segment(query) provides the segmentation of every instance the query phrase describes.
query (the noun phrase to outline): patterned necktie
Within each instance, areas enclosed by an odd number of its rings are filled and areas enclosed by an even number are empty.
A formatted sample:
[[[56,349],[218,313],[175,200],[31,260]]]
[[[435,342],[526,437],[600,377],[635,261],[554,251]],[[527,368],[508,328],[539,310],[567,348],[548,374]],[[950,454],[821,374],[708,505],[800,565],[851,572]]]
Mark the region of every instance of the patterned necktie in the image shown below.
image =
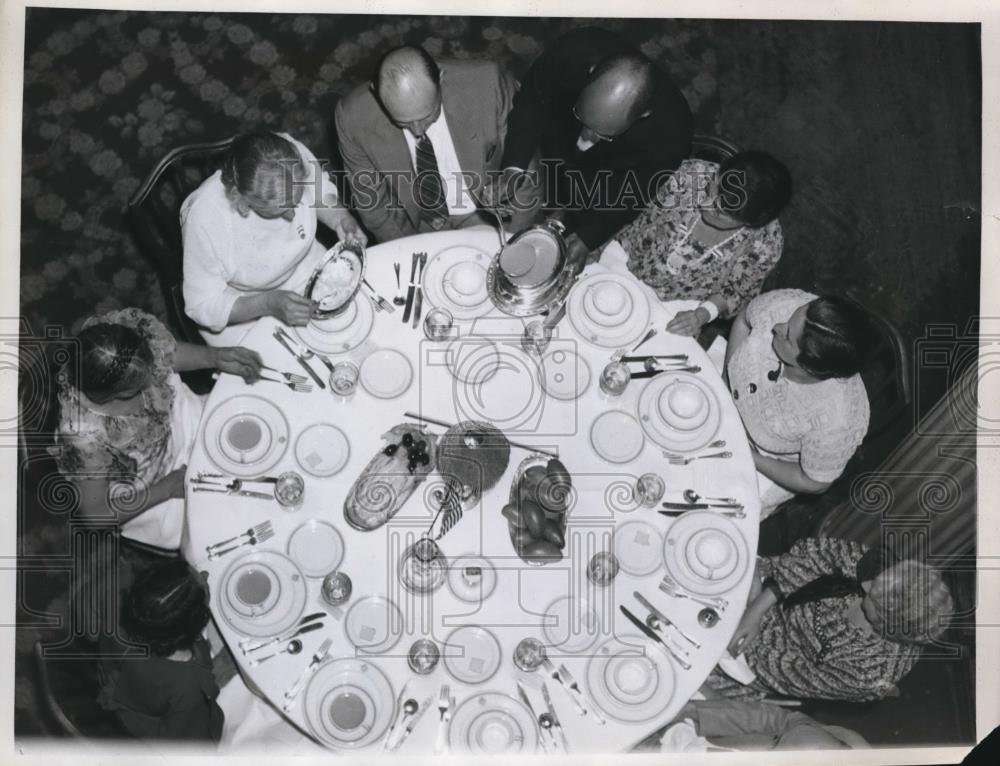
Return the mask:
[[[421,215],[433,228],[440,229],[449,221],[449,215],[444,184],[439,172],[433,145],[426,132],[417,142],[415,151],[417,176],[415,186],[416,198],[421,210]]]

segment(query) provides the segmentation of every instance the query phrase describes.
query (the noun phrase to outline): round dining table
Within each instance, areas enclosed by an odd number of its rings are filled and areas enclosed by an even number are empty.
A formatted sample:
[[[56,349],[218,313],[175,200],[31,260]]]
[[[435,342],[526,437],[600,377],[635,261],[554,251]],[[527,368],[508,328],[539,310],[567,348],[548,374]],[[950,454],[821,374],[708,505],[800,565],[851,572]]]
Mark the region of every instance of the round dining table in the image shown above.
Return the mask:
[[[340,751],[560,753],[589,754],[626,751],[672,719],[720,661],[743,613],[754,568],[759,516],[758,486],[752,456],[740,419],[721,375],[695,340],[665,331],[670,317],[693,302],[663,303],[628,272],[622,249],[614,242],[580,275],[545,351],[527,353],[520,341],[527,321],[501,313],[486,295],[486,272],[500,245],[494,229],[479,227],[394,240],[366,250],[366,287],[342,319],[284,331],[315,354],[305,361],[325,385],[321,388],[274,335],[281,324],[269,316],[257,321],[241,343],[259,353],[267,367],[305,377],[312,388],[221,375],[209,397],[188,469],[184,556],[208,577],[213,616],[245,679],[295,726],[323,746]],[[433,470],[385,525],[366,532],[345,521],[345,499],[371,459],[387,447],[389,429],[405,423],[441,436],[449,424],[489,422],[512,443],[502,478],[475,498],[437,543],[448,567],[444,583],[429,593],[413,592],[400,582],[405,552],[432,527],[441,480]],[[503,512],[519,469],[545,462],[555,454],[572,477],[562,559],[542,565],[524,561],[515,552]],[[679,364],[700,370],[634,377],[617,397],[603,392],[598,379],[616,351],[630,353],[651,328],[657,331],[634,355],[687,355]],[[672,401],[671,384],[703,398],[707,412],[673,429],[660,417]],[[334,364],[348,359],[361,369],[357,389],[347,397],[333,393],[321,354]],[[248,481],[293,471],[305,479],[302,499],[290,508],[273,500],[276,484]],[[409,648],[420,639],[432,640],[442,657],[428,674],[417,674],[408,663]],[[449,309],[456,320],[448,341],[428,340],[422,322],[437,305]],[[422,318],[403,322],[404,309],[392,299],[409,291],[411,265],[427,255],[416,276]],[[333,569],[349,576],[352,587],[347,601],[335,607],[323,599],[324,577]],[[520,669],[514,650],[527,637],[541,643],[547,661],[536,669]],[[591,560],[614,553],[618,574],[604,585],[587,576]],[[663,479],[662,502],[643,504],[636,482],[647,473]],[[661,503],[687,504],[693,492],[703,506],[727,498],[743,510],[696,507],[667,516]],[[318,623],[296,639],[248,649]],[[632,623],[622,606],[650,632]]]

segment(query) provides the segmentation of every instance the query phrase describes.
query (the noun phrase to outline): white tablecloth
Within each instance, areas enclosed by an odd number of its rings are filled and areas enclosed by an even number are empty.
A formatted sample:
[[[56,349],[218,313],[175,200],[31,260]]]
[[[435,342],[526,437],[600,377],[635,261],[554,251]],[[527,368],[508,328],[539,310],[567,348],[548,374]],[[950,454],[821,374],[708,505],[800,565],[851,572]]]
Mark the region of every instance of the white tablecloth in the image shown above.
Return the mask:
[[[538,689],[544,675],[520,673],[510,660],[517,641],[530,635],[542,640],[541,615],[556,598],[588,588],[585,572],[591,551],[607,545],[615,526],[639,517],[665,534],[675,519],[634,507],[629,494],[639,474],[657,471],[667,482],[666,500],[681,500],[680,490],[689,486],[707,495],[734,496],[746,505],[746,518],[735,520],[746,541],[750,564],[737,585],[725,595],[729,603],[720,623],[710,630],[697,626],[698,603],[673,599],[657,590],[664,568],[639,579],[621,572],[611,589],[592,591],[604,631],[595,647],[617,635],[650,652],[662,654],[619,614],[618,603],[644,618],[646,612],[631,595],[637,589],[702,644],[691,653],[691,670],[674,665],[675,687],[669,703],[642,722],[596,725],[592,716],[581,717],[565,691],[553,679],[546,679],[554,704],[574,753],[622,752],[665,723],[693,695],[721,656],[737,625],[749,586],[758,525],[757,484],[750,452],[737,412],[716,369],[693,340],[665,333],[665,323],[684,303],[664,305],[645,287],[652,310],[650,324],[660,332],[640,350],[644,354],[685,353],[702,368],[699,378],[710,385],[723,409],[718,438],[726,440],[732,459],[698,461],[686,466],[667,465],[658,446],[648,440],[638,458],[624,466],[603,461],[590,446],[589,432],[595,418],[611,408],[635,413],[636,399],[646,381],[634,381],[616,402],[601,398],[596,379],[612,352],[579,338],[567,317],[558,326],[553,344],[573,342],[594,373],[590,388],[577,401],[557,401],[540,393],[532,361],[518,346],[523,321],[494,312],[459,331],[501,338],[504,369],[472,397],[440,361],[441,349],[425,340],[420,329],[401,324],[401,313],[376,313],[373,332],[362,346],[332,359],[348,358],[358,363],[377,348],[396,348],[408,356],[416,373],[408,392],[393,400],[376,399],[360,388],[349,401],[337,401],[327,389],[301,394],[268,382],[248,388],[239,378],[223,374],[207,402],[205,422],[214,408],[232,396],[251,392],[277,404],[292,429],[287,450],[269,474],[294,469],[306,477],[305,503],[292,513],[269,501],[188,491],[189,529],[183,552],[196,567],[208,572],[217,622],[246,674],[268,699],[279,700],[325,636],[333,639],[332,658],[356,655],[344,632],[342,613],[328,617],[325,629],[304,636],[302,654],[278,657],[251,669],[236,644],[242,637],[218,613],[216,589],[224,572],[248,547],[209,562],[205,546],[271,518],[277,535],[259,547],[284,552],[290,533],[308,519],[322,519],[337,527],[347,546],[340,569],[353,577],[353,601],[373,594],[388,595],[403,611],[406,632],[391,652],[371,660],[390,677],[396,696],[408,679],[410,695],[422,700],[448,682],[459,706],[477,692],[494,691],[517,698],[516,681],[524,683],[537,713],[544,709]],[[351,484],[383,443],[381,435],[395,424],[407,422],[404,411],[418,412],[450,423],[470,419],[495,421],[512,440],[555,450],[572,473],[577,500],[570,517],[567,559],[542,567],[527,566],[514,554],[500,510],[507,500],[513,473],[528,452],[513,448],[506,476],[439,543],[448,559],[473,552],[490,558],[498,573],[497,591],[479,607],[457,600],[446,585],[424,599],[408,594],[399,583],[395,567],[404,548],[425,530],[433,515],[423,504],[424,488],[419,488],[391,523],[373,532],[359,532],[343,520],[343,502]],[[441,646],[452,629],[465,623],[486,626],[499,638],[504,656],[498,673],[479,687],[457,683],[440,663],[431,675],[419,678],[406,667],[406,651],[414,640],[427,636]],[[495,253],[499,244],[495,232],[481,228],[416,236],[369,249],[368,281],[389,300],[396,292],[393,261],[401,262],[405,289],[412,251],[434,254],[459,243]],[[350,439],[350,458],[343,470],[326,480],[312,477],[297,464],[292,446],[300,431],[317,422],[335,423]],[[301,368],[271,336],[276,320],[264,317],[242,342],[259,351],[268,365],[301,374]],[[439,715],[432,709],[419,723],[400,752],[432,753]],[[622,252],[614,242],[585,275],[607,269],[626,274]],[[192,455],[188,475],[219,470],[205,453],[203,434]],[[588,656],[557,656],[586,691]],[[306,613],[326,608],[320,597],[320,579],[309,579]],[[290,714],[292,722],[308,731],[300,703]]]

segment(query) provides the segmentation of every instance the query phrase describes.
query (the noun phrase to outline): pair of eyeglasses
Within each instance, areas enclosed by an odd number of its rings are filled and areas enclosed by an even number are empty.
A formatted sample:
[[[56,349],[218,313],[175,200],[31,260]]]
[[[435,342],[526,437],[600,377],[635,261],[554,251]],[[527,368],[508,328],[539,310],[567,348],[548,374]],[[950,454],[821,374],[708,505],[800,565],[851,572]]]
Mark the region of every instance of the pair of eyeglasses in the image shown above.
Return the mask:
[[[575,119],[587,128],[597,138],[602,141],[613,142],[615,138],[614,136],[608,136],[600,133],[592,129],[579,115],[575,106],[572,109],[572,113]]]

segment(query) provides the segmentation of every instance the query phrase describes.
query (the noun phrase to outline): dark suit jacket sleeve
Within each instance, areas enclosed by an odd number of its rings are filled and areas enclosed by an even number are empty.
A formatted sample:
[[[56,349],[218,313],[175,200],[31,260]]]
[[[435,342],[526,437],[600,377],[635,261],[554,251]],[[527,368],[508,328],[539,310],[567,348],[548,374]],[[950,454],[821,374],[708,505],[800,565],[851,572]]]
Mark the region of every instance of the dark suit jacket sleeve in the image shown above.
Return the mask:
[[[367,229],[371,232],[379,243],[388,241],[412,234],[412,227],[394,188],[392,177],[378,171],[359,139],[362,128],[352,120],[342,100],[336,108],[335,117],[339,149],[352,193],[351,206],[358,213]],[[395,183],[401,182],[398,178]]]

